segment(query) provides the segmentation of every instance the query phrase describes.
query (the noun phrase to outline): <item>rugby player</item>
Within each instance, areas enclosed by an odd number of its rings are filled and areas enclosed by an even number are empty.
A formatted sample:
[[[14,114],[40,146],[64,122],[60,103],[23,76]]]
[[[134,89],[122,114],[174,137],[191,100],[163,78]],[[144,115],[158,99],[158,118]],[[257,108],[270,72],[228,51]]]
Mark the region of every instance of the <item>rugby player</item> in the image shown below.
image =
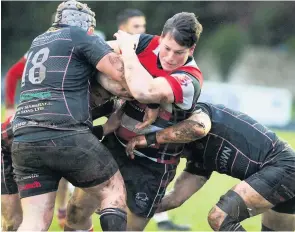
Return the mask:
[[[6,119],[15,114],[15,95],[18,82],[21,80],[27,59],[28,51],[22,58],[10,67],[5,77],[5,107],[6,105],[5,114]],[[66,206],[68,195],[68,182],[66,179],[62,178],[60,181],[57,192],[57,217],[59,226],[63,229],[66,215]],[[2,201],[2,205],[5,210],[2,210],[1,214],[2,214],[4,220],[7,220],[4,218],[11,218],[11,212],[17,211],[20,206],[13,205],[18,208],[9,208],[12,206],[6,199],[5,196]],[[104,35],[99,31],[94,30],[95,34],[101,37]],[[55,13],[52,18],[52,22],[55,17]],[[11,172],[12,174],[12,169],[9,169]],[[15,201],[15,203],[19,202],[20,201]],[[6,212],[8,215],[4,215]],[[105,37],[102,38],[105,39]]]
[[[140,10],[136,9],[126,9],[124,10],[118,14],[117,19],[118,30],[121,30],[126,32],[130,34],[141,34],[145,33],[146,27],[146,22],[145,15]],[[153,217],[157,223],[157,225],[159,230],[175,230],[186,231],[190,230],[190,227],[185,225],[178,225],[172,222],[169,218],[168,214],[166,212],[162,212],[162,213],[157,214]],[[139,128],[144,127],[152,122],[155,118],[149,117],[151,118],[146,117],[142,124],[139,124]],[[117,95],[119,94],[114,94]]]
[[[92,197],[100,201],[102,212],[100,220],[103,230],[126,230],[126,215],[125,190],[123,180],[116,163],[106,148],[100,144],[96,137],[91,134],[92,122],[89,103],[89,78],[96,69],[117,81],[121,81],[123,76],[123,64],[118,55],[101,39],[93,34],[95,23],[94,13],[86,5],[73,0],[60,3],[53,25],[50,29],[33,40],[29,53],[22,81],[21,103],[18,107],[13,123],[13,130],[14,138],[12,146],[12,158],[23,211],[23,221],[18,230],[47,230],[51,224],[57,188],[60,179],[64,177],[75,186],[81,188]],[[88,230],[91,226],[90,217],[94,211],[89,210],[82,215],[77,215],[78,211],[71,211],[67,216],[67,224],[64,230],[77,229]],[[76,200],[72,198],[70,202]]]
[[[171,127],[155,133],[153,135],[137,136],[130,141],[127,147],[127,152],[133,157],[133,150],[138,147],[145,147],[151,142],[156,144],[179,143],[187,143],[186,150],[187,163],[185,169],[177,179],[172,190],[163,198],[158,209],[159,212],[179,207],[204,185],[214,171],[239,179],[242,181],[220,198],[219,202],[213,207],[208,216],[208,221],[212,229],[216,231],[245,231],[240,222],[248,218],[262,213],[262,231],[295,231],[295,153],[287,143],[278,138],[276,134],[244,113],[238,112],[221,105],[215,105],[207,103],[198,103],[194,114],[189,118]],[[151,136],[154,140],[150,141]]]
[[[134,160],[127,159],[125,152],[125,146],[130,139],[138,134],[144,134],[162,129],[189,117],[199,96],[203,80],[202,75],[192,56],[197,42],[202,31],[202,27],[193,13],[184,12],[175,15],[166,22],[161,36],[143,34],[135,36],[121,31],[115,34],[117,40],[109,43],[115,51],[122,53],[125,70],[125,77],[130,93],[137,100],[125,102],[124,112],[120,126],[114,135],[107,136],[103,141],[112,153],[118,164],[124,180],[127,191],[127,203],[129,210],[127,230],[143,230],[150,219],[155,213],[157,206],[165,192],[167,185],[173,180],[183,146],[182,144],[176,146],[167,144],[160,147],[151,147],[138,150]],[[138,130],[137,125],[143,121],[147,106],[158,110],[159,116],[155,122],[142,130]],[[134,51],[134,44],[137,45]]]

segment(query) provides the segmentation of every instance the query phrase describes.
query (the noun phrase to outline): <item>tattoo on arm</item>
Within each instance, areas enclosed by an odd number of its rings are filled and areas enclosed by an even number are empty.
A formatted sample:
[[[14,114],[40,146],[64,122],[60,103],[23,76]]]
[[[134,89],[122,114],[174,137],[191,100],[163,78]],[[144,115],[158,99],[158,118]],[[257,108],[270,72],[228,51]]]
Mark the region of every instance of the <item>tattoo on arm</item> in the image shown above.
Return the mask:
[[[179,123],[169,128],[167,128],[161,131],[157,132],[156,137],[157,135],[157,142],[162,144],[163,143],[187,143],[201,138],[205,136],[206,132],[205,129],[205,125],[202,123],[191,120],[186,120],[184,121]]]
[[[115,54],[110,56],[109,55],[109,60],[112,65],[118,72],[122,73],[122,79],[126,78],[124,76],[124,65],[123,61],[120,57],[119,55]]]

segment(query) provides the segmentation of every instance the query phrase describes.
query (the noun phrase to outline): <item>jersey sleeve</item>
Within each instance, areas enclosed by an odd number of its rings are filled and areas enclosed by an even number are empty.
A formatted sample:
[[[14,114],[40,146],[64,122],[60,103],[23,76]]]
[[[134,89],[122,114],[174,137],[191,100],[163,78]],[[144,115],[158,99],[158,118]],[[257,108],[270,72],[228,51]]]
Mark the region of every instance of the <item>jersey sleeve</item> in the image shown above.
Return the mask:
[[[14,104],[15,94],[17,86],[18,80],[20,80],[22,76],[24,69],[26,61],[26,57],[24,56],[8,70],[7,74],[5,78],[5,93],[6,107],[9,108],[14,107]]]
[[[139,38],[136,39],[138,39],[136,49],[136,53],[137,55],[144,51],[151,41],[153,39],[154,35],[146,34],[141,34],[139,35],[135,35]]]
[[[107,54],[113,51],[112,49],[103,39],[96,35],[92,32],[87,32],[79,28],[72,28],[71,31],[71,36],[75,47],[81,55],[85,57],[88,62],[93,66],[96,67],[96,66],[101,59]]]
[[[191,108],[198,98],[200,94],[201,90],[201,86],[198,80],[188,73],[181,71],[176,71],[171,74],[164,77],[168,82],[171,87],[172,90],[174,95],[174,103],[179,107],[182,109],[186,110],[191,109]]]

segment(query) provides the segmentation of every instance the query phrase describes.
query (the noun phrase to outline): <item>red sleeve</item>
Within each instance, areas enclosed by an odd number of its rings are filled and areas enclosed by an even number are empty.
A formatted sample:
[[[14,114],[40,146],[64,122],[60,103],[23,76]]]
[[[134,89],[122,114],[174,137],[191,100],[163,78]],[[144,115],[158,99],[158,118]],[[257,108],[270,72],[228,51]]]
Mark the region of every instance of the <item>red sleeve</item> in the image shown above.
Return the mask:
[[[173,77],[169,75],[164,75],[166,76],[163,76],[168,82],[170,85],[173,91],[174,95],[174,103],[183,103],[183,93],[182,88],[179,82]]]
[[[6,107],[8,108],[12,108],[14,105],[15,94],[18,80],[20,80],[25,67],[26,59],[27,58],[23,57],[9,69],[5,78],[5,93]]]

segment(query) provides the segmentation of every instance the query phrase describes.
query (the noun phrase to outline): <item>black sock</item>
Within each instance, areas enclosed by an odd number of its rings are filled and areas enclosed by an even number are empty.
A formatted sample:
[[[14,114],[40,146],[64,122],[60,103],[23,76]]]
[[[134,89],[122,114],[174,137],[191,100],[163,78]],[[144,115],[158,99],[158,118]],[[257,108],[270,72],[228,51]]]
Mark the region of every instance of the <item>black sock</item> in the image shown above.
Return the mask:
[[[100,212],[100,221],[101,227],[103,231],[126,231],[127,227],[127,214],[123,210],[116,208],[106,208],[101,211]]]

